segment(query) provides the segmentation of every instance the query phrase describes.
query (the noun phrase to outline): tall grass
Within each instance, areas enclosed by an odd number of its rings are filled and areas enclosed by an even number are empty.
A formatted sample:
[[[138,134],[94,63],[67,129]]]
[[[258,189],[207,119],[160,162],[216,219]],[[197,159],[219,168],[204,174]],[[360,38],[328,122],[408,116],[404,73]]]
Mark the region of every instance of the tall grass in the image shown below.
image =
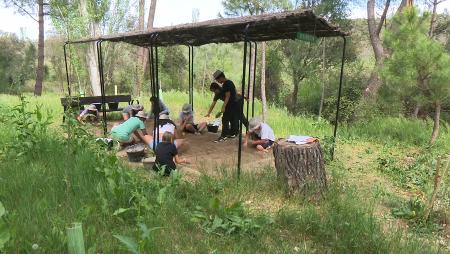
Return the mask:
[[[7,253],[66,253],[66,243],[65,228],[75,221],[82,222],[84,227],[84,236],[89,253],[124,253],[128,250],[114,235],[126,236],[138,243],[143,253],[289,253],[297,252],[310,253],[322,252],[343,253],[429,253],[435,250],[431,247],[420,243],[413,238],[399,237],[400,233],[384,233],[380,224],[375,218],[365,202],[358,197],[355,190],[345,188],[337,176],[333,177],[328,194],[316,205],[298,197],[286,198],[283,187],[276,179],[273,169],[267,168],[257,172],[243,174],[239,182],[225,170],[215,178],[203,176],[193,183],[182,181],[176,175],[168,179],[153,175],[143,170],[131,171],[103,147],[92,142],[92,137],[72,121],[68,121],[62,130],[66,133],[41,132],[30,146],[23,146],[11,145],[18,141],[25,145],[27,139],[20,139],[18,131],[10,131],[11,128],[27,128],[5,116],[4,110],[0,119],[6,124],[0,125],[0,182],[0,200],[8,211],[7,220],[11,238],[6,247]],[[209,225],[191,220],[198,207],[211,206],[211,200],[218,200],[224,205],[222,213],[235,219],[255,224],[250,231],[237,231],[231,234],[220,234],[210,230]],[[230,205],[237,202],[244,202],[244,212],[230,214]],[[343,171],[339,164],[330,164],[329,171]],[[34,244],[38,246],[37,250],[31,250]],[[143,236],[143,231],[148,232],[148,237]],[[11,108],[3,108],[7,113]]]

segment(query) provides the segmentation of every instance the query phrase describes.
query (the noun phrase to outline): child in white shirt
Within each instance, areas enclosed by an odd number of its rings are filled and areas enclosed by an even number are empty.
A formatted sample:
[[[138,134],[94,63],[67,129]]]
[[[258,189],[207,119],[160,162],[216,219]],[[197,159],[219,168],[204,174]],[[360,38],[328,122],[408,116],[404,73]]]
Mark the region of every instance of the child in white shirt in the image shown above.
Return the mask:
[[[249,130],[246,135],[246,137],[244,143],[245,147],[248,143],[248,139],[252,136],[256,139],[252,140],[250,144],[255,147],[259,151],[269,152],[268,151],[268,149],[270,149],[275,141],[275,136],[273,131],[271,127],[265,123],[261,122],[262,121],[258,118],[252,118],[249,122]]]

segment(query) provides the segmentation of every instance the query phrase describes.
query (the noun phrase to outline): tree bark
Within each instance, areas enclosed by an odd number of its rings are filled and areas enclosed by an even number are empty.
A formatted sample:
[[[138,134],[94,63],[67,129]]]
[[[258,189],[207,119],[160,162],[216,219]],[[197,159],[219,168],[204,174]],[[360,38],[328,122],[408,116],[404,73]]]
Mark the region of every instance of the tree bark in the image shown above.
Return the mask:
[[[368,22],[368,27],[369,35],[374,54],[376,60],[374,69],[373,69],[367,86],[364,93],[364,97],[374,96],[377,92],[381,85],[381,79],[380,81],[378,70],[382,67],[384,58],[384,49],[379,35],[381,30],[381,27],[387,15],[382,15],[379,25],[376,24],[375,11],[375,0],[368,0],[367,4]],[[387,11],[390,2],[387,2],[384,9],[383,14]]]
[[[430,26],[429,31],[429,36],[431,39],[434,35],[434,33],[436,26],[436,21],[437,9],[437,5],[444,1],[433,0],[433,4],[432,2],[433,8],[432,13]]]
[[[266,92],[266,46],[266,42],[262,42],[261,45],[261,92],[262,112],[262,118],[263,122],[267,122],[267,111]]]
[[[418,115],[420,111],[421,106],[419,105],[421,104],[417,104],[415,107],[413,115],[415,118],[418,118]]]
[[[149,13],[147,23],[147,31],[149,31],[153,30],[154,19],[155,15],[156,7],[157,0],[149,0],[151,1],[150,4]],[[146,49],[144,49],[144,55],[143,66],[144,74],[148,64],[148,50]]]
[[[43,0],[38,0],[38,21],[39,25],[38,46],[38,61],[36,71],[36,81],[35,85],[34,94],[36,96],[41,96],[43,87],[44,71],[44,14],[43,7],[44,5]]]
[[[88,64],[88,69],[91,86],[92,90],[92,94],[95,96],[101,96],[100,77],[98,66],[97,50],[95,41],[88,43],[88,48],[86,56],[86,60]],[[89,15],[87,4],[86,0],[80,0],[80,7],[81,15],[84,19],[88,21],[88,31],[90,37],[95,37],[100,36],[100,25],[91,19]]]
[[[257,52],[256,51],[254,47],[252,47],[252,58],[250,59],[251,63],[250,66],[250,70],[249,70],[251,75],[250,76],[250,81],[249,79],[250,84],[249,89],[249,94],[247,96],[248,99],[251,103],[253,96],[253,88],[254,90],[253,84],[253,80],[257,77],[253,77],[254,70],[255,68],[255,64],[254,57]]]
[[[435,144],[439,135],[440,121],[441,106],[441,102],[440,101],[436,101],[435,104],[435,108],[434,123],[432,135],[431,140],[431,144]]]
[[[397,8],[397,13],[401,12],[405,7],[413,6],[414,5],[414,1],[412,0],[402,0],[402,1],[398,9]]]
[[[145,69],[143,68],[143,64],[145,59],[144,56],[145,52],[144,48],[138,46],[137,51],[136,72],[136,83],[135,90],[134,92],[135,96],[140,96],[140,95],[142,88],[143,73],[145,73]],[[145,0],[139,0],[139,13],[138,26],[136,30],[140,31],[144,31],[145,7]]]
[[[320,102],[318,116],[319,120],[321,117],[321,116],[323,108],[325,93],[326,78],[325,77],[325,64],[326,50],[325,37],[322,42],[323,43],[322,48],[322,88]]]
[[[323,192],[327,187],[327,182],[323,155],[321,147],[318,141],[309,144],[297,145],[282,139],[275,143],[273,152],[275,160],[275,165],[277,172],[277,176],[286,183],[290,194],[291,193],[298,191],[303,194],[317,194]]]

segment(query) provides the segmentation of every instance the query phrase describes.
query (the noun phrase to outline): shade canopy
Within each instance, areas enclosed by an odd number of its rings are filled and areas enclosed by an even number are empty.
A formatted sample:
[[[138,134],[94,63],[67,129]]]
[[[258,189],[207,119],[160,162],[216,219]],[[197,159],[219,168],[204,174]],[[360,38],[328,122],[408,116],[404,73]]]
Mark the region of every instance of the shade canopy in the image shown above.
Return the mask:
[[[248,41],[267,41],[283,39],[295,39],[299,33],[307,34],[319,37],[329,37],[344,36],[348,35],[337,27],[327,22],[324,18],[317,16],[310,10],[298,10],[296,11],[284,12],[232,18],[222,18],[206,21],[159,28],[154,28],[151,32],[147,31],[138,31],[97,37],[68,42],[69,43],[82,43],[103,40],[103,41],[124,42],[143,47],[156,46],[186,45],[197,46],[212,43],[231,43],[244,41],[246,32]]]

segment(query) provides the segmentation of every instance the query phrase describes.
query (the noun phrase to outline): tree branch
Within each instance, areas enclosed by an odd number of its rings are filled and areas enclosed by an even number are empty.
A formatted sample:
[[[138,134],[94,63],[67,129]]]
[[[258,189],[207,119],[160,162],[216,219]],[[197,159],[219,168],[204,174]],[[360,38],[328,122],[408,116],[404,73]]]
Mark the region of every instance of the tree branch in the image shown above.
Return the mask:
[[[385,6],[385,7],[382,14],[380,18],[380,21],[377,27],[377,31],[376,29],[378,36],[380,33],[384,22],[385,22],[388,10],[390,6],[390,2],[392,1],[388,0],[387,0]]]
[[[21,6],[16,3],[15,1],[11,1],[14,5],[18,7],[19,9],[25,13],[31,18],[35,21],[38,22],[40,22],[26,10]]]

